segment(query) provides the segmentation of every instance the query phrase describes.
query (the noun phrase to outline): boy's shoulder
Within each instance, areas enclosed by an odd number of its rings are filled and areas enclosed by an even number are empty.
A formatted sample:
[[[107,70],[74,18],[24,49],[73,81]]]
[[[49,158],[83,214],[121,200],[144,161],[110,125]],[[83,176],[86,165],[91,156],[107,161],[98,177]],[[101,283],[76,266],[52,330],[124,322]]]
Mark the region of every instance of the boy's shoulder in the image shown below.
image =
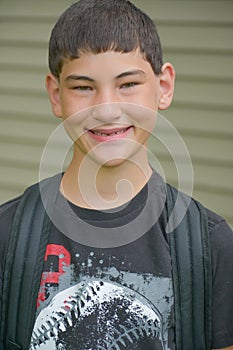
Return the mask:
[[[45,195],[45,192],[50,189],[52,189],[51,190],[48,195],[50,195],[52,191],[57,188],[52,187],[54,183],[58,189],[58,183],[61,178],[62,174],[56,174],[56,175],[44,179],[39,182],[34,183],[26,188],[23,192],[16,197],[13,198],[2,204],[0,204],[0,223],[1,225],[1,221],[5,218],[13,218],[14,215],[20,200],[24,198],[24,195],[27,195],[27,193],[33,190],[35,194],[36,193]],[[46,186],[44,192],[43,189],[43,185],[45,185]]]
[[[1,240],[6,236],[8,236],[8,234],[10,231],[13,221],[17,206],[22,196],[21,194],[20,196],[19,196],[8,201],[0,205],[0,240]]]
[[[205,208],[207,213],[208,221],[208,228],[212,253],[214,253],[222,255],[227,256],[228,252],[232,257],[233,245],[233,230],[223,217],[217,214],[211,210],[207,208]]]
[[[232,233],[232,230],[226,221],[223,217],[207,207],[205,205],[195,198],[195,196],[189,195],[181,191],[180,191],[175,187],[168,184],[168,186],[173,188],[177,194],[179,193],[188,204],[191,201],[195,202],[206,212],[208,224],[208,230],[209,234],[216,231],[225,231],[225,230]]]
[[[18,204],[22,196],[23,195],[20,195],[0,205],[0,216],[1,220],[0,221],[0,226],[2,221],[5,218],[9,218],[13,217]]]
[[[216,229],[217,226],[227,225],[226,220],[220,215],[210,209],[205,207],[206,213],[207,213],[208,221],[208,227],[210,232],[215,229]]]

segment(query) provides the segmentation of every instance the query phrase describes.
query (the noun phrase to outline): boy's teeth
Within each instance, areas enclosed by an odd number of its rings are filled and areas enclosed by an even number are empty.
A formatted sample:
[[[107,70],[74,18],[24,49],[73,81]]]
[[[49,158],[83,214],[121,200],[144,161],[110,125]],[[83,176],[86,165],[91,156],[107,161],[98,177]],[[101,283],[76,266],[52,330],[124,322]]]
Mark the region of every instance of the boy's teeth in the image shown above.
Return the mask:
[[[121,134],[125,132],[125,130],[121,130],[119,131],[118,131],[110,133],[105,133],[93,131],[94,134],[98,136],[111,136]]]

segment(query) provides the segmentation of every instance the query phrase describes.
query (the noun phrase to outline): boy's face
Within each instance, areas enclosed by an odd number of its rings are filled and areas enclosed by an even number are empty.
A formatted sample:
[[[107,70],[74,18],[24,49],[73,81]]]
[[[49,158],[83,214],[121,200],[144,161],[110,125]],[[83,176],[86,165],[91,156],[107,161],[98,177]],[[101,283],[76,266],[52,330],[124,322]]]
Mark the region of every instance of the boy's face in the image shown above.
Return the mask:
[[[160,76],[155,75],[150,64],[143,58],[140,52],[120,53],[112,51],[98,54],[86,53],[81,55],[80,59],[68,60],[64,63],[58,82],[51,74],[47,76],[47,87],[52,105],[54,114],[63,118],[65,127],[76,144],[76,151],[83,155],[88,154],[99,162],[115,165],[124,159],[128,159],[137,152],[141,145],[145,145],[147,140],[155,125],[157,109],[166,109],[171,101],[173,91],[174,73],[171,66],[165,68]]]

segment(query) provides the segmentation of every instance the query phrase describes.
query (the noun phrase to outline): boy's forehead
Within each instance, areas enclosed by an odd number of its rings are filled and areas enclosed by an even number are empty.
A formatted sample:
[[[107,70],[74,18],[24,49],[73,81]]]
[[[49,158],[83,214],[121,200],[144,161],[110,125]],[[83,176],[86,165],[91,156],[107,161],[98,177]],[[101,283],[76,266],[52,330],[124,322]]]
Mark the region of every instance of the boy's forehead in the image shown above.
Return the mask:
[[[138,48],[137,49],[126,53],[124,52],[118,52],[113,50],[109,50],[105,52],[96,53],[91,51],[81,52],[77,58],[65,58],[63,62],[63,69],[65,66],[69,66],[89,67],[91,68],[99,64],[101,65],[101,62],[108,65],[108,63],[111,65],[113,61],[116,65],[112,66],[112,70],[123,65],[133,65],[137,64],[142,65],[150,65]]]

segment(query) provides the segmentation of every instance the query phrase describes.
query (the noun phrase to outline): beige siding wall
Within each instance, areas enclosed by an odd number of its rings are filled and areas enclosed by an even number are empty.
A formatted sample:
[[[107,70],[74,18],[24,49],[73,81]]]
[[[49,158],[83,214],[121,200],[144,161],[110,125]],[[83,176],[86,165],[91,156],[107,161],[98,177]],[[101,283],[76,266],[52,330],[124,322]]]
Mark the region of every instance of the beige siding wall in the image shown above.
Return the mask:
[[[164,48],[165,60],[172,62],[176,69],[177,77],[174,101],[169,111],[163,113],[178,130],[185,141],[191,155],[194,172],[194,196],[212,209],[220,213],[233,225],[233,114],[233,1],[176,1],[134,0],[135,3],[148,13],[156,22]],[[44,77],[47,70],[47,44],[50,30],[57,17],[72,1],[64,0],[19,0],[0,0],[0,174],[0,201],[3,202],[19,193],[28,185],[38,180],[38,171],[43,150],[48,139],[59,122],[52,115],[44,87]],[[161,145],[154,144],[153,151],[161,163],[167,179],[175,185],[178,181],[178,176],[173,159]],[[50,171],[57,170],[55,165],[64,144],[61,140],[56,145],[54,160],[49,167]]]

